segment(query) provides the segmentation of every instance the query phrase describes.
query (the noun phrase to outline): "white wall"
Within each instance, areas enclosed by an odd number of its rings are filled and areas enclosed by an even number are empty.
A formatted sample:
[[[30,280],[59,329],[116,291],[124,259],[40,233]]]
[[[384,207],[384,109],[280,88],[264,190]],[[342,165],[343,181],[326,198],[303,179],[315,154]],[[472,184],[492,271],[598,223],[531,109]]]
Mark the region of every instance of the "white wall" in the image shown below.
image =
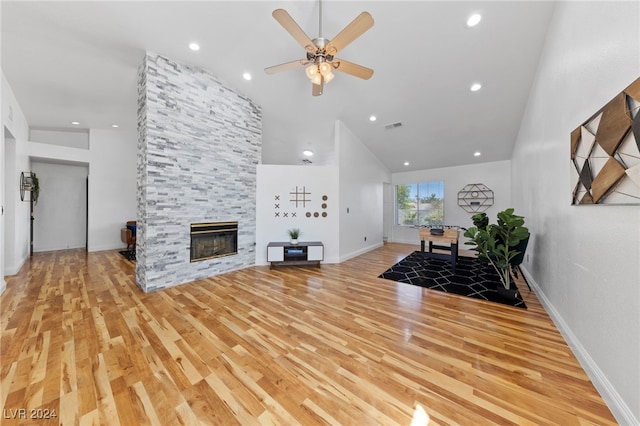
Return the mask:
[[[490,222],[494,223],[498,212],[513,206],[511,202],[511,165],[510,160],[502,161],[416,171],[396,173],[392,174],[392,183],[395,191],[395,185],[443,180],[445,187],[445,225],[467,227],[472,226],[471,216],[475,213],[468,213],[458,205],[458,192],[467,185],[481,183],[485,185],[494,192],[494,204],[484,212],[490,217]],[[417,230],[411,227],[395,225],[395,217],[391,216],[391,241],[413,244],[419,244],[419,239],[417,235]],[[525,223],[529,227],[529,219],[525,216]],[[522,211],[516,210],[516,214],[524,215]],[[460,248],[464,248],[462,242]]]
[[[35,142],[45,143],[87,150],[89,147],[89,132],[85,129],[58,131],[53,131],[46,129],[30,129],[29,140]]]
[[[123,248],[127,245],[120,241],[120,230],[128,220],[136,220],[136,165],[137,133],[120,128],[107,130],[97,129],[89,129],[89,149],[76,148],[53,142],[63,139],[69,132],[72,139],[76,133],[58,130],[40,131],[39,138],[45,142],[26,142],[26,154],[35,161],[43,163],[89,164],[88,236],[88,251],[94,251]],[[57,246],[66,247],[67,241],[61,241]]]
[[[40,187],[40,195],[37,203],[34,207],[34,252],[38,252],[86,247],[87,199],[86,189],[88,170],[88,165],[48,163],[33,161],[30,169],[38,176]]]
[[[391,181],[391,174],[386,168],[356,136],[342,122],[337,121],[335,125],[335,141],[339,171],[339,253],[341,262],[382,245],[384,228],[383,223],[383,183]]]
[[[5,239],[4,243],[5,255],[4,271],[5,275],[14,275],[19,271],[29,255],[29,222],[30,212],[29,193],[25,193],[25,201],[21,201],[19,188],[21,172],[30,170],[29,159],[24,153],[25,149],[25,142],[16,140],[6,129],[5,134],[5,166],[4,170],[5,188]]]
[[[257,165],[256,264],[261,265],[267,264],[266,254],[268,242],[289,241],[288,230],[294,228],[301,229],[300,241],[321,241],[324,246],[324,263],[335,263],[339,261],[339,219],[338,174],[336,166],[318,166],[270,165]],[[311,200],[303,207],[300,203],[296,206],[290,193],[297,186],[311,193],[307,199]],[[327,201],[322,200],[323,195],[327,195]],[[311,217],[306,217],[306,212],[312,213]],[[319,212],[319,217],[313,217],[315,212]],[[322,217],[322,212],[327,212],[326,217]],[[322,209],[323,203],[328,206]],[[297,217],[291,217],[293,212]]]
[[[640,206],[571,206],[569,139],[570,132],[592,115],[640,75],[640,2],[558,2],[512,158],[513,201],[516,208],[525,215],[534,231],[528,252],[532,261],[523,265],[533,278],[532,285],[574,350],[594,383],[609,405],[620,424],[640,424]]]
[[[0,149],[2,157],[0,161],[0,191],[2,195],[2,206],[12,212],[11,222],[7,221],[6,215],[1,215],[0,234],[0,271],[2,276],[16,273],[25,261],[28,255],[29,204],[20,201],[18,187],[20,171],[29,171],[29,162],[26,153],[26,144],[28,133],[28,124],[21,108],[3,72],[2,74],[1,91],[2,102],[1,119],[2,125],[0,133],[1,142]],[[8,247],[5,241],[5,232],[9,228],[13,234]],[[10,136],[9,146],[10,159],[5,156],[7,149],[4,135]],[[5,287],[4,277],[0,281],[0,294]]]
[[[88,250],[93,251],[121,248],[127,246],[120,239],[120,230],[127,221],[136,220],[136,172],[137,134],[134,130],[129,132],[122,129],[106,130],[90,129],[89,209]]]

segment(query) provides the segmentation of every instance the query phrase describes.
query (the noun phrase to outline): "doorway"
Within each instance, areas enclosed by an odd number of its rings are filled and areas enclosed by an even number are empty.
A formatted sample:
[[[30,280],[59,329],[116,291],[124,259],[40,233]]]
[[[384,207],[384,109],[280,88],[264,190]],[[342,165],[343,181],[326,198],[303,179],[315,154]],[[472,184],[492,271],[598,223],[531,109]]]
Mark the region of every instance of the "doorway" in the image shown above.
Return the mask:
[[[38,177],[40,184],[40,195],[37,203],[34,207],[33,240],[33,248],[34,252],[82,248],[87,248],[87,192],[88,164],[73,162],[54,162],[32,159],[32,170]]]

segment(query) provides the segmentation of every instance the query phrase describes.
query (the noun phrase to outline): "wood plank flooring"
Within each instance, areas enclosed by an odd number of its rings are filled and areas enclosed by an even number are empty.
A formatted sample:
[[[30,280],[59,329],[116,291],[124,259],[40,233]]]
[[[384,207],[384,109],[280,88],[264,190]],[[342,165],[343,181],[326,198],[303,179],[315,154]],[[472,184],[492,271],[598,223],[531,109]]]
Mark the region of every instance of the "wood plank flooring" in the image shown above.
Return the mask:
[[[91,253],[75,250],[35,254],[17,276],[7,277],[7,289],[1,297],[0,400],[2,425],[25,424],[195,425],[200,424],[407,425],[430,419],[429,425],[608,425],[617,423],[535,296],[519,282],[528,310],[447,294],[376,278],[381,272],[419,247],[400,243],[388,245],[338,265],[323,264],[321,268],[283,268],[253,267],[149,294],[142,293],[134,283],[134,264],[113,251]]]

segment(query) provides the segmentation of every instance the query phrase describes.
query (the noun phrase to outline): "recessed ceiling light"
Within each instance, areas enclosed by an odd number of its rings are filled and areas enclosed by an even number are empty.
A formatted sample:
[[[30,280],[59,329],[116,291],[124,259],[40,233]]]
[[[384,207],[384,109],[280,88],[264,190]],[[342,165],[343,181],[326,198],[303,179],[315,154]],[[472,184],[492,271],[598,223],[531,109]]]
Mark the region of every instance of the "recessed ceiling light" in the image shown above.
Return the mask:
[[[477,156],[481,156],[481,152],[477,151],[475,153],[474,151],[474,156],[479,157]]]
[[[473,27],[475,26],[481,21],[482,17],[480,14],[474,14],[470,16],[467,21],[467,26],[469,27]]]
[[[404,166],[409,166],[410,163],[408,162],[404,162]]]
[[[470,90],[474,92],[479,91],[482,87],[483,86],[479,83],[475,83],[471,85]]]
[[[305,150],[304,152],[303,150],[303,155],[308,156],[313,156],[313,152],[310,150]]]
[[[250,73],[246,72],[243,74],[243,78],[248,81],[252,79],[252,75]]]
[[[74,125],[79,125],[80,123],[76,121],[72,121],[71,124]]]
[[[112,124],[111,127],[113,128],[117,128],[120,126],[116,124]]]
[[[201,48],[200,47],[197,43],[193,42],[189,44],[189,48],[193,51],[197,51]]]
[[[369,120],[373,122],[377,120],[377,117],[375,115],[371,115],[369,118]]]

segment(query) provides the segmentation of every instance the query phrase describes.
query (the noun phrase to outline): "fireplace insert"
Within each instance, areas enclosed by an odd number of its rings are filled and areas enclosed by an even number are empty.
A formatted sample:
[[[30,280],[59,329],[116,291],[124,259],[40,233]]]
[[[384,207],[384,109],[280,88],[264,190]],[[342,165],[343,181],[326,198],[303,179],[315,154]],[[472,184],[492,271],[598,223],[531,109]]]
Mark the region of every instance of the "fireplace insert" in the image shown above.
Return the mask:
[[[190,260],[193,262],[237,254],[237,238],[238,222],[213,222],[211,223],[197,223],[191,224],[191,239]]]

